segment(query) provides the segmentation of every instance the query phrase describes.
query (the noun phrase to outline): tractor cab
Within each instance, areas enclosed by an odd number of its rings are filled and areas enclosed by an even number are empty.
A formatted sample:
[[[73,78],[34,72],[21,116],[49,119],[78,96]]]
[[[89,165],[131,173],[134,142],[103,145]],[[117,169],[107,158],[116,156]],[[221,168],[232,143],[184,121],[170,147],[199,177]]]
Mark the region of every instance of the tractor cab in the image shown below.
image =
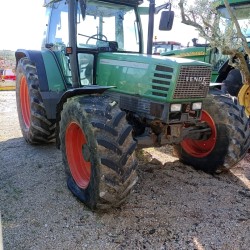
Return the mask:
[[[139,0],[121,1],[105,1],[89,0],[88,2],[82,0],[78,1],[69,1],[66,5],[64,1],[45,1],[44,5],[47,9],[47,24],[42,45],[42,49],[49,49],[55,52],[57,59],[62,66],[62,70],[65,78],[67,88],[73,87],[74,88],[92,84],[96,84],[96,70],[97,54],[105,52],[134,53],[143,53],[144,49],[143,44],[142,25],[140,19],[140,9],[138,6],[143,2]],[[168,16],[162,15],[161,24],[171,22]],[[60,91],[65,89],[65,86],[58,86]],[[167,7],[166,3],[162,8]],[[150,10],[147,7],[147,12]]]
[[[143,48],[142,42],[142,35],[139,31],[141,26],[133,1],[131,6],[119,4],[113,4],[106,2],[91,0],[87,4],[83,1],[78,1],[75,9],[71,10],[71,4],[66,4],[62,1],[58,2],[53,1],[47,5],[47,15],[50,23],[49,27],[46,31],[46,35],[43,41],[42,47],[57,51],[56,55],[63,66],[64,74],[67,80],[67,85],[82,86],[92,84],[96,81],[93,76],[94,67],[94,63],[96,56],[99,52],[113,52],[120,51],[125,52],[127,51],[137,53],[141,52]],[[72,77],[72,72],[77,72],[70,69],[70,59],[72,63],[71,67],[75,67],[79,72]],[[68,23],[70,19],[75,19],[75,22]],[[70,18],[68,18],[68,13]]]

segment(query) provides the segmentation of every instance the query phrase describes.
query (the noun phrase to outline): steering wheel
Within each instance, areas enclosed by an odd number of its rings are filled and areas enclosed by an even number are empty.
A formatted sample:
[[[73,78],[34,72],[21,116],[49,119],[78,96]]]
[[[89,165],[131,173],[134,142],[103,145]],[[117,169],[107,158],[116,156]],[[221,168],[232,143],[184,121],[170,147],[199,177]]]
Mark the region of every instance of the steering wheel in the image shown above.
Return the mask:
[[[86,44],[88,44],[88,42],[92,39],[94,39],[98,41],[98,39],[100,39],[104,38],[105,40],[106,41],[107,41],[107,37],[105,35],[101,34],[96,34],[91,36],[87,39]]]

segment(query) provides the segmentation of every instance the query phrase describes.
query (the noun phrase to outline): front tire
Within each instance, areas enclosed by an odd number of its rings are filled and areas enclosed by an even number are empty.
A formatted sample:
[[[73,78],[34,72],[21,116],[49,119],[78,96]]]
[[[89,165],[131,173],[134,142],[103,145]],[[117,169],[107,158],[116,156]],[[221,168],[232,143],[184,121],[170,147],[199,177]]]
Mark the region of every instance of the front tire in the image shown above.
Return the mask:
[[[23,136],[28,143],[34,144],[47,143],[53,140],[55,137],[54,130],[55,132],[54,126],[47,118],[46,111],[43,102],[39,87],[39,83],[36,68],[31,62],[28,58],[21,58],[18,63],[16,74],[16,99],[19,122]]]
[[[210,173],[220,172],[231,168],[241,160],[247,153],[250,143],[250,136],[249,123],[244,111],[244,107],[239,106],[236,99],[230,96],[215,94],[217,95],[211,95],[204,101],[203,106],[202,120],[208,123],[212,132],[210,137],[207,141],[186,139],[179,145],[174,146],[175,152],[181,161],[203,171]]]
[[[89,96],[83,97],[75,97],[68,100],[64,105],[61,116],[60,127],[60,133],[61,149],[64,163],[68,177],[68,186],[71,191],[78,199],[86,204],[91,210],[102,209],[108,209],[112,207],[119,207],[125,200],[137,180],[136,167],[137,163],[134,155],[134,151],[136,147],[136,142],[132,139],[131,126],[127,124],[125,117],[125,113],[121,111],[116,103],[111,101],[108,97]]]

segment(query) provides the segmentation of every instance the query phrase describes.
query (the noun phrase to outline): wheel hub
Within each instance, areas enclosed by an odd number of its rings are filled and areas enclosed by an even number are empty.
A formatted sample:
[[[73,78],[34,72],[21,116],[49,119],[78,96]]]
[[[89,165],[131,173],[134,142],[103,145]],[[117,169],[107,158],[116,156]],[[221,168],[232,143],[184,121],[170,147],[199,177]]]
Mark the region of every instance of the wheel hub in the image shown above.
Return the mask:
[[[205,157],[211,153],[214,148],[216,143],[217,133],[216,126],[214,122],[212,117],[205,111],[203,109],[201,117],[201,121],[205,121],[211,129],[211,133],[210,137],[206,140],[184,139],[181,143],[182,148],[190,155],[194,157],[201,158]]]
[[[90,152],[85,135],[79,124],[75,122],[71,122],[67,127],[65,137],[66,151],[67,158],[71,173],[73,178],[76,183],[80,188],[85,189],[88,187],[90,180],[91,173]]]

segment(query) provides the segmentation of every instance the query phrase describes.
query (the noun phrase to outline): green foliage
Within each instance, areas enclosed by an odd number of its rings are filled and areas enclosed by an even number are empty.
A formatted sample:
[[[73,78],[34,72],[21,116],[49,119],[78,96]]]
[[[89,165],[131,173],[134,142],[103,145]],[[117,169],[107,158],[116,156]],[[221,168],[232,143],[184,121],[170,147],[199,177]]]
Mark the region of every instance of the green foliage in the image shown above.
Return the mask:
[[[200,0],[196,1],[192,4],[188,4],[187,0],[180,0],[179,5],[181,9],[182,15],[182,22],[188,25],[194,26],[199,32],[200,36],[207,40],[210,43],[211,47],[217,47],[223,51],[224,48],[237,49],[242,48],[242,38],[243,34],[240,34],[233,19],[231,17],[225,6],[220,4],[222,2],[207,0]],[[249,24],[250,6],[243,12],[248,14],[243,16],[240,8],[234,8],[233,12],[236,16],[236,20],[240,20],[241,29],[245,34],[244,30],[247,26]]]

